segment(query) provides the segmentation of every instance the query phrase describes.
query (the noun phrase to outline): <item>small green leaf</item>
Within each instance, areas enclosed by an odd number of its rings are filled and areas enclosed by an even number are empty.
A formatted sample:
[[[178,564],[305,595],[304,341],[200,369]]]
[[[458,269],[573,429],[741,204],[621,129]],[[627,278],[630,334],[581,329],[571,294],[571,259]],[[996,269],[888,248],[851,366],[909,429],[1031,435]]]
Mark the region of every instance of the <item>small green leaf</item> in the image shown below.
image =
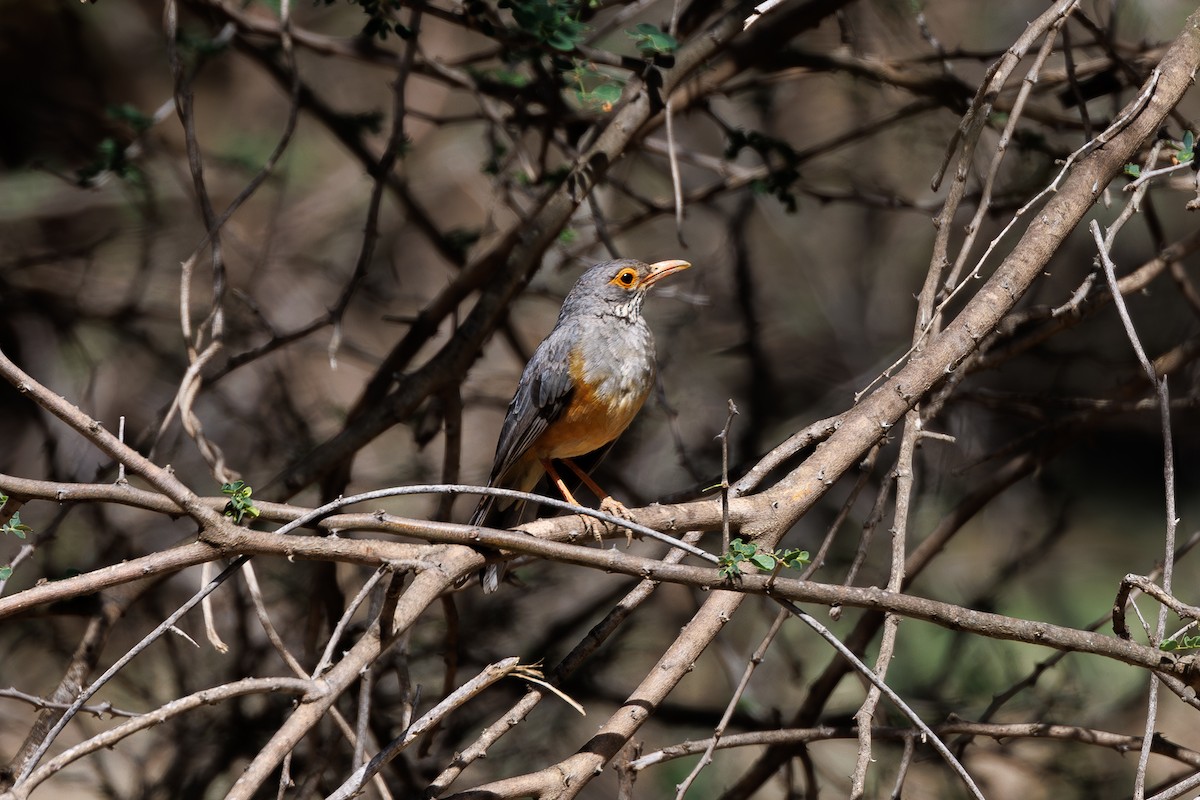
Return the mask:
[[[486,77],[490,78],[503,85],[515,88],[523,88],[529,84],[529,78],[525,75],[515,71],[502,69],[497,69],[486,73]]]
[[[1169,651],[1190,650],[1200,648],[1200,635],[1186,636],[1169,639],[1165,641],[1160,645],[1160,650]]]
[[[31,528],[21,522],[20,516],[20,512],[15,512],[12,517],[11,520],[0,527],[0,532],[13,535],[20,539],[25,540],[28,533],[32,532]]]
[[[11,576],[13,572],[13,568],[7,565],[0,567],[0,581],[8,580]]]
[[[557,3],[550,0],[502,0],[498,5],[511,11],[513,19],[523,33],[559,51],[570,52],[583,40],[588,26],[571,16],[575,12],[574,3]]]
[[[223,510],[224,515],[233,518],[236,524],[241,524],[246,515],[252,519],[257,518],[262,512],[251,503],[252,488],[240,480],[233,483],[222,484],[221,491],[230,498]]]
[[[1133,163],[1125,164],[1124,173],[1128,176],[1135,178],[1139,177],[1141,173],[1141,169],[1139,165]]]
[[[758,569],[765,571],[773,571],[777,562],[773,555],[766,553],[761,553],[753,556],[749,559],[751,563],[755,565]]]
[[[1183,137],[1182,146],[1175,154],[1175,161],[1178,163],[1188,163],[1194,160],[1194,134],[1190,131],[1186,131]]]
[[[554,48],[565,52],[569,52],[573,50],[575,45],[575,41],[568,33],[560,31],[555,31],[546,39],[546,43]]]
[[[773,555],[785,566],[791,568],[807,565],[810,559],[809,551],[797,549],[790,549],[783,551],[778,551]]]
[[[603,103],[615,103],[620,97],[622,91],[622,87],[614,83],[609,83],[598,86],[593,90],[592,95],[598,100]]]
[[[740,537],[733,539],[730,543],[730,552],[731,554],[745,558],[753,555],[757,548],[756,544],[744,542]]]
[[[626,30],[627,35],[634,39],[636,45],[643,54],[649,56],[673,53],[678,47],[678,41],[671,35],[663,31],[656,26],[648,23],[640,23],[632,30]]]
[[[788,565],[790,567],[797,567],[807,565],[811,563],[811,556],[808,550],[799,550],[795,555],[794,559],[790,559]]]
[[[581,105],[607,112],[611,110],[613,106],[619,99],[623,90],[620,84],[608,82],[601,84],[590,90],[580,89],[576,91],[576,96]]]

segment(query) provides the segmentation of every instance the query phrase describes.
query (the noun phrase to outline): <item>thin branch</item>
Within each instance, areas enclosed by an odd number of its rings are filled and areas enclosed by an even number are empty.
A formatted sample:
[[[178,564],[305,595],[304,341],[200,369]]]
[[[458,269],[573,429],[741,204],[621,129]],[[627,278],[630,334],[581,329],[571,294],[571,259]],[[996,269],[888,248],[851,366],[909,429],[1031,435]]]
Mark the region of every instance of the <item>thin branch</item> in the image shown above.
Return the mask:
[[[313,690],[310,681],[292,678],[273,677],[269,678],[249,678],[194,693],[170,702],[151,712],[144,714],[95,736],[61,753],[14,786],[6,797],[11,796],[15,800],[24,800],[39,784],[84,756],[113,746],[132,734],[153,727],[190,711],[240,696],[281,692],[302,695]]]
[[[365,765],[354,771],[336,791],[327,796],[327,800],[347,800],[360,792],[368,780],[378,773],[380,769],[396,757],[421,734],[456,709],[494,683],[517,672],[520,668],[518,657],[511,657],[487,666],[482,672],[443,700],[410,726]]]
[[[1171,425],[1168,380],[1166,376],[1159,378],[1140,341],[1117,285],[1114,265],[1109,255],[1109,246],[1097,222],[1093,220],[1090,227],[1117,311],[1135,354],[1147,378],[1155,387],[1158,394],[1163,445],[1163,466],[1166,512],[1166,525],[1164,541],[1165,552],[1163,572],[1163,591],[1169,595],[1172,589],[1176,532],[1178,521],[1176,508],[1173,443]],[[1146,737],[1152,736],[1157,725],[1157,681],[1151,680],[1147,703]],[[1143,753],[1139,759],[1133,794],[1135,800],[1142,800],[1145,796],[1145,782],[1148,763],[1148,753]],[[1168,608],[1165,604],[1160,606],[1157,624],[1150,642],[1156,646],[1163,640],[1166,630]]]
[[[997,740],[1044,739],[1089,744],[1122,753],[1141,749],[1144,741],[1141,737],[1075,726],[1038,723],[983,723],[964,720],[955,720],[930,727],[942,738],[955,735],[992,738]],[[857,738],[858,732],[854,726],[821,726],[812,728],[786,728],[727,735],[720,740],[716,749],[727,749],[787,743],[807,743]],[[640,771],[672,760],[702,753],[711,743],[711,739],[685,741],[641,756],[631,762],[631,768]],[[1152,752],[1174,759],[1187,766],[1200,769],[1200,752],[1172,744],[1158,735],[1150,742]],[[921,734],[918,729],[878,726],[872,730],[872,737],[890,741],[910,741]]]
[[[713,753],[719,745],[721,738],[745,692],[754,673],[765,657],[767,651],[781,629],[789,614],[788,609],[781,609],[777,614],[768,631],[750,658],[717,726],[712,737],[708,740],[709,744],[690,773],[677,787],[676,800],[681,800],[704,768],[712,762]]]
[[[776,597],[777,602],[811,628],[837,650],[838,654],[852,664],[855,670],[870,682],[872,687],[884,695],[919,729],[926,739],[964,783],[972,796],[983,800],[983,795],[971,776],[936,733],[884,682],[883,678],[874,672],[822,624],[787,600]]]

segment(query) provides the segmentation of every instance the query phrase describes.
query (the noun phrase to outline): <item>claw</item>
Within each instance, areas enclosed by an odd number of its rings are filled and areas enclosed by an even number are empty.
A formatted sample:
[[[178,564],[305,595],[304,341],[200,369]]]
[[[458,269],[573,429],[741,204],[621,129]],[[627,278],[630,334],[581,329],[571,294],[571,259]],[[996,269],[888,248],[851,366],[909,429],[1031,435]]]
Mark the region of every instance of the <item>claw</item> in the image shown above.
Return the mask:
[[[605,496],[600,503],[600,510],[604,512],[621,518],[627,520],[633,520],[632,514],[625,505],[611,496]],[[633,536],[633,530],[626,528],[627,549],[632,544]]]
[[[592,534],[599,543],[603,544],[603,535],[605,531],[605,523],[602,521],[590,516],[584,516],[584,520],[583,525],[586,531]]]

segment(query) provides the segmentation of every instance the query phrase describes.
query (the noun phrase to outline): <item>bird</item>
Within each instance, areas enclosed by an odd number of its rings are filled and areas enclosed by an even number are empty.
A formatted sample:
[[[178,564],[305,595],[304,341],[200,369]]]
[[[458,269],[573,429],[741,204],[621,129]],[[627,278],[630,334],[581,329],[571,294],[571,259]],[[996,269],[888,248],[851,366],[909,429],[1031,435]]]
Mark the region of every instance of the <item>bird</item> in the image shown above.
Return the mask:
[[[656,361],[653,336],[641,313],[648,291],[662,280],[692,266],[685,260],[666,260],[649,264],[632,258],[600,262],[585,271],[566,296],[553,329],[534,351],[521,376],[501,427],[488,486],[531,491],[544,474],[548,474],[566,501],[579,506],[552,463],[562,461],[600,500],[602,509],[624,514],[625,508],[601,489],[572,459],[599,450],[616,440],[629,427],[655,385]],[[484,494],[469,521],[470,526],[509,527],[505,522],[519,516],[519,502]],[[488,593],[495,591],[502,576],[499,567],[493,563],[482,574],[483,589]]]

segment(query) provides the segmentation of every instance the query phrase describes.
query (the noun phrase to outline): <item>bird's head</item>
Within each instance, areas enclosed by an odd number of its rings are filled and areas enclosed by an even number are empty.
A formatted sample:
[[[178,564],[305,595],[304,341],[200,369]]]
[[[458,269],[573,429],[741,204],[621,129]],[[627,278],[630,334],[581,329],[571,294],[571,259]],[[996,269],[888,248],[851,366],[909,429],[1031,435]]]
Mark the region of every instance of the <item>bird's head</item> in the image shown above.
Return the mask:
[[[621,259],[594,265],[581,276],[564,301],[563,311],[595,305],[600,313],[606,313],[628,318],[638,316],[647,291],[665,277],[689,268],[691,263],[681,260],[666,260],[650,264],[632,259]]]

